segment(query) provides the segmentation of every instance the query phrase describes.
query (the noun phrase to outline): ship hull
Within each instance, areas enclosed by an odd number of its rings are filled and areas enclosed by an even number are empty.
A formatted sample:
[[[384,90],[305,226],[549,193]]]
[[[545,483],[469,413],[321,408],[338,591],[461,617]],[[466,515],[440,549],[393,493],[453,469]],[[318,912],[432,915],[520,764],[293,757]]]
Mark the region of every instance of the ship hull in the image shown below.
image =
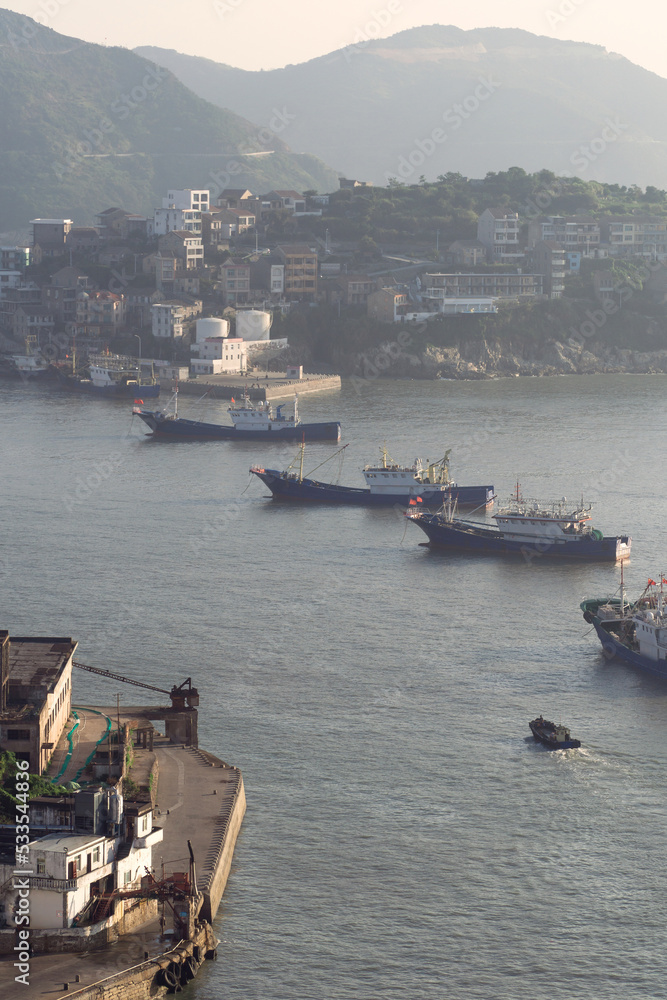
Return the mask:
[[[41,382],[53,379],[53,371],[50,366],[38,369],[23,370],[6,366],[0,366],[0,378],[10,379],[16,381]]]
[[[158,412],[143,411],[136,413],[150,429],[155,437],[166,440],[206,440],[291,441],[340,440],[340,422],[332,422],[300,424],[295,427],[282,427],[269,430],[242,430],[232,425],[219,425],[178,418],[171,419]]]
[[[610,659],[618,658],[642,670],[650,673],[663,679],[667,679],[667,660],[654,660],[630,648],[621,641],[618,636],[605,627],[590,608],[591,602],[583,602],[581,606],[584,611],[584,618],[588,623],[592,623],[602,646],[605,656]]]
[[[138,397],[157,398],[160,393],[160,383],[148,384],[139,384],[135,383],[125,384],[116,384],[105,386],[95,386],[91,380],[81,379],[59,372],[58,377],[62,387],[71,391],[111,398],[118,398],[133,399]]]
[[[409,518],[423,530],[434,547],[490,554],[519,555],[527,559],[543,556],[594,561],[616,561],[629,555],[630,541],[628,536],[620,537],[584,538],[571,541],[551,540],[534,540],[528,537],[524,540],[507,539],[497,530],[458,521],[446,521],[437,515],[419,514]]]
[[[417,492],[411,494],[403,492],[391,493],[373,493],[368,489],[321,483],[310,479],[290,479],[283,477],[279,470],[250,470],[269,487],[275,499],[361,506],[390,506],[394,505],[407,506],[418,494],[422,499],[423,505],[440,506],[448,500],[457,500],[460,506],[485,506],[492,504],[494,494],[492,486],[453,487],[447,490],[429,490],[423,487]]]

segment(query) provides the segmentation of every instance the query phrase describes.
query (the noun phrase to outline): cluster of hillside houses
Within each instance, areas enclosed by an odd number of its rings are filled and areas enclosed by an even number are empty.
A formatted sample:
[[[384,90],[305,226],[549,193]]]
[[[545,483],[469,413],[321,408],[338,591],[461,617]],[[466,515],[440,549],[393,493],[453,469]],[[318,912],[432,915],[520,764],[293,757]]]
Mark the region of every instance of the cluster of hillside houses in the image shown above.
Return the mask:
[[[455,240],[443,255],[444,267],[413,268],[405,278],[376,259],[364,273],[334,259],[327,239],[298,236],[300,218],[325,213],[329,197],[281,189],[259,197],[249,190],[226,189],[212,206],[208,189],[170,190],[150,218],[115,207],[100,212],[93,227],[77,227],[68,219],[32,219],[29,246],[0,247],[0,334],[40,346],[60,333],[84,346],[102,347],[120,333],[151,333],[155,338],[175,342],[189,336],[198,317],[225,310],[288,310],[299,304],[323,304],[339,308],[364,307],[371,318],[388,323],[450,315],[496,313],[499,303],[561,297],[566,276],[579,273],[582,258],[630,256],[662,260],[667,256],[667,221],[651,215],[544,217],[529,219],[526,245],[526,221],[513,212],[488,208],[479,215],[476,240]],[[264,233],[267,220],[277,214],[289,222],[294,241],[284,240],[269,250],[252,249],[252,234]],[[39,280],[29,265],[42,263],[52,257],[65,264]],[[596,275],[596,290],[601,297],[614,294],[609,271]],[[112,279],[103,288],[94,280],[101,267],[111,269]],[[478,265],[503,265],[484,273]],[[342,181],[342,186],[355,187],[355,182]]]
[[[0,951],[11,954],[15,944],[15,930],[21,923],[22,900],[29,899],[29,923],[31,935],[43,929],[61,929],[89,926],[101,921],[109,925],[145,916],[146,907],[140,900],[109,900],[111,892],[136,888],[153,864],[153,847],[163,840],[163,829],[154,825],[154,803],[148,795],[131,802],[123,794],[122,774],[126,749],[120,739],[101,748],[91,765],[100,780],[81,787],[75,783],[66,794],[30,797],[21,830],[28,830],[27,859],[21,864],[15,847],[26,840],[17,838],[17,816],[5,797],[0,822]],[[72,661],[78,644],[69,637],[13,637],[5,630],[0,630],[0,749],[11,752],[35,774],[43,774],[62,740],[72,713]],[[53,938],[50,950],[61,950]],[[11,789],[13,782],[7,781],[4,788]]]

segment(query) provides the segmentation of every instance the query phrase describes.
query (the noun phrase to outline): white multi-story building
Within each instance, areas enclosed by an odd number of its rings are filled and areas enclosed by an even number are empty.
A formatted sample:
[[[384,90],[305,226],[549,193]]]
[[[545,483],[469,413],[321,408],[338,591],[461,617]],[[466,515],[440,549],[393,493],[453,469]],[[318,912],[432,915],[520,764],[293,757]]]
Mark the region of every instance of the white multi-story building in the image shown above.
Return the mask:
[[[169,302],[154,303],[151,308],[152,326],[152,333],[154,337],[164,339],[182,338],[184,332],[185,308],[181,303]]]
[[[139,888],[142,877],[152,867],[152,847],[163,840],[163,829],[153,826],[151,804],[131,804],[124,810],[123,819],[112,836],[99,832],[53,832],[32,840],[29,845],[26,883],[30,901],[30,927],[35,930],[69,928],[77,925],[84,911],[89,922],[109,918],[113,924],[122,918],[127,907],[133,905],[132,901],[118,898],[106,907],[100,896]],[[7,927],[12,927],[20,910],[20,898],[11,876],[14,865],[0,865],[0,873],[3,877],[1,893]],[[122,812],[122,797],[119,801]]]
[[[154,210],[153,229],[153,235],[161,236],[173,231],[181,231],[191,233],[195,235],[201,235],[202,231],[201,211],[169,208],[158,208]]]
[[[163,199],[162,208],[170,208],[192,210],[196,210],[201,212],[209,210],[210,194],[209,189],[185,189],[181,190],[169,190],[166,198]]]
[[[608,245],[609,256],[641,256],[656,260],[665,260],[667,256],[667,219],[650,215],[628,215],[624,216],[610,216],[602,218],[600,222],[601,240]]]
[[[191,360],[191,370],[193,374],[217,374],[227,372],[238,372],[246,370],[247,358],[247,350],[243,338],[214,337],[200,341],[192,346],[192,351],[198,353],[198,357],[193,356]]]
[[[285,289],[285,266],[282,264],[271,264],[270,269],[270,292],[272,296],[276,295],[277,296],[282,297]]]
[[[501,209],[487,209],[479,216],[477,238],[485,247],[489,261],[493,263],[511,263],[524,257],[519,245],[519,218],[517,213]]]
[[[578,252],[585,256],[595,256],[600,244],[600,226],[592,217],[578,216],[569,217],[546,216],[541,218],[529,221],[528,231],[528,245],[533,248],[540,242],[544,241],[548,242],[557,241],[565,251]]]
[[[153,228],[153,235],[160,236],[176,230],[195,234],[200,236],[202,232],[202,212],[209,212],[209,191],[205,189],[185,189],[183,190],[170,190],[166,197],[162,199],[162,207],[154,209]]]

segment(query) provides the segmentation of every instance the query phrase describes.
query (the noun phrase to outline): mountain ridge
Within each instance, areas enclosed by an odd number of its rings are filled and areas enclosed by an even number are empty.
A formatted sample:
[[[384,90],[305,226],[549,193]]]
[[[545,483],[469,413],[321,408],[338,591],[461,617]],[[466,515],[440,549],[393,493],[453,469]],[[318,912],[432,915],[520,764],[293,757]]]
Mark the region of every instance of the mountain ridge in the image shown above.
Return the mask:
[[[467,31],[450,26],[434,25],[407,29],[387,38],[363,41],[301,63],[270,71],[239,70],[223,63],[153,47],[140,47],[136,51],[171,69],[197,93],[253,120],[264,120],[274,105],[286,106],[295,117],[289,133],[291,148],[311,151],[348,175],[385,185],[392,175],[413,183],[422,171],[429,180],[452,170],[474,177],[518,165],[530,172],[544,168],[603,181],[667,187],[667,80],[600,46],[536,35],[522,29],[478,28]],[[467,100],[475,108],[462,127],[448,130],[425,159],[422,169],[400,178],[398,166],[425,143],[430,148],[448,110]],[[584,148],[598,140],[609,119],[620,123],[614,138],[606,141],[604,150],[587,155]],[[473,102],[480,77],[497,81],[490,100]]]
[[[0,83],[4,97],[0,110],[0,229],[24,225],[35,215],[71,217],[76,223],[91,222],[96,213],[114,203],[136,212],[150,213],[169,187],[214,187],[216,175],[227,183],[265,188],[337,186],[337,173],[313,156],[293,154],[281,136],[281,130],[261,127],[190,92],[171,72],[124,48],[100,46],[58,33],[14,12],[0,9],[0,36],[7,40],[0,47]]]

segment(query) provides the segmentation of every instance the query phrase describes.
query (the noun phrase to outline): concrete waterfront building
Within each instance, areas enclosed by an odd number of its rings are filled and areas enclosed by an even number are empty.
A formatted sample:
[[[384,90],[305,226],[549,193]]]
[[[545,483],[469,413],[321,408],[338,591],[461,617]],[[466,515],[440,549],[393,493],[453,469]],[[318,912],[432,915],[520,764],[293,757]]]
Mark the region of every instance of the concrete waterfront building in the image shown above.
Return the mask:
[[[30,895],[30,925],[32,930],[68,929],[106,921],[110,927],[121,921],[136,904],[135,900],[117,894],[139,889],[146,873],[153,865],[153,847],[163,840],[163,829],[153,825],[153,807],[150,802],[125,802],[119,786],[99,786],[79,790],[56,801],[65,804],[58,809],[48,805],[48,799],[30,800],[30,822],[47,812],[54,828],[43,831],[30,827],[33,837],[28,846],[28,862],[25,867]],[[0,925],[8,930],[15,926],[17,911],[16,886],[9,884],[15,865],[13,858],[4,858],[0,863]],[[67,826],[58,822],[58,812],[66,818]]]
[[[245,371],[247,366],[247,347],[241,338],[219,337],[221,338],[209,338],[192,346],[193,355],[191,359],[191,373],[195,375],[206,374],[219,374]]]
[[[8,630],[0,630],[0,649],[2,680],[0,695],[0,750],[12,751],[17,758],[28,762],[33,773],[41,774],[50,760],[53,750],[61,735],[70,713],[72,658],[78,644],[69,637],[10,637]]]
[[[426,273],[423,278],[423,298],[436,304],[451,297],[461,298],[465,297],[502,299],[519,301],[532,299],[543,294],[544,277],[540,274],[525,274],[516,272],[508,274],[458,273]]]

